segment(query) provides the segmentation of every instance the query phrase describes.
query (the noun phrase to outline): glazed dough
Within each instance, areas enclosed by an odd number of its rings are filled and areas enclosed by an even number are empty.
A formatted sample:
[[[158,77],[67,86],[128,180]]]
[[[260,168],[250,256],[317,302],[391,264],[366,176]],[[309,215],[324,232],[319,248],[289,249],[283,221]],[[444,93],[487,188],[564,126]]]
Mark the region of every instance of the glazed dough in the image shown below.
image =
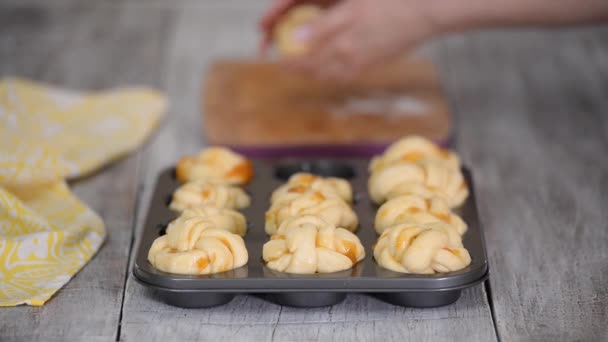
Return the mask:
[[[171,223],[167,229],[166,234],[156,239],[149,250],[148,257],[149,262],[161,271],[180,274],[207,274],[227,271],[245,265],[248,260],[248,254],[243,239],[238,235],[223,229],[216,228],[216,222],[200,215],[182,215]]]
[[[310,190],[296,197],[278,201],[274,203],[266,213],[265,218],[266,219],[265,230],[267,234],[275,234],[278,226],[285,220],[296,216],[309,215],[314,215],[319,217],[326,221],[330,224],[353,231],[358,227],[358,218],[350,206],[340,198],[334,197],[327,197],[318,191]]]
[[[238,187],[202,181],[192,181],[180,186],[174,193],[169,207],[173,210],[178,211],[206,206],[214,206],[219,208],[240,209],[248,207],[251,201],[245,191]]]
[[[278,22],[274,30],[274,42],[280,54],[284,56],[288,56],[302,54],[306,52],[308,48],[307,42],[298,39],[297,34],[297,30],[316,19],[321,13],[322,9],[313,5],[303,5],[295,7],[285,14],[283,18]]]
[[[427,139],[417,136],[409,136],[403,138],[389,146],[382,155],[374,158],[370,164],[370,172],[377,172],[389,166],[403,162],[417,163],[423,160],[433,160],[453,169],[460,169],[460,161],[457,155],[449,150],[443,149]]]
[[[452,240],[447,232],[449,225],[439,222],[426,224],[399,224],[385,230],[380,237],[374,249],[374,258],[379,265],[387,269],[403,273],[413,273],[428,274],[454,271],[462,269],[470,264],[471,260],[469,253],[463,246],[460,239]]]
[[[296,173],[290,177],[286,184],[282,185],[273,192],[271,198],[271,203],[274,203],[278,200],[287,197],[295,197],[307,191],[312,190],[318,191],[327,197],[337,196],[349,203],[351,203],[353,198],[352,188],[349,182],[341,178],[329,177],[325,178],[308,173]]]
[[[457,232],[461,235],[465,233],[467,229],[466,223],[457,215],[452,213],[446,201],[438,197],[425,198],[417,195],[403,195],[389,200],[382,205],[377,212],[375,220],[375,231],[380,234],[386,229],[394,225],[401,223],[429,223],[441,221],[454,227]]]
[[[243,236],[247,233],[247,226],[246,219],[244,215],[234,210],[223,208],[219,208],[211,206],[206,206],[201,208],[189,209],[183,212],[180,217],[184,219],[199,217],[210,221],[214,229],[221,229]]]
[[[406,195],[415,195],[427,199],[434,197],[440,197],[447,202],[448,198],[445,198],[444,194],[440,192],[436,189],[432,189],[426,185],[422,183],[412,182],[402,182],[395,186],[388,192],[386,196],[389,200],[395,197]],[[451,203],[447,203],[452,207]]]
[[[178,163],[176,169],[176,177],[180,182],[195,181],[204,181],[221,184],[244,184],[251,180],[253,176],[253,170],[251,162],[240,155],[226,148],[218,147],[211,147],[204,150],[196,156],[186,156],[181,158]]]
[[[335,272],[348,269],[365,257],[365,251],[358,237],[349,231],[342,228],[338,228],[316,216],[308,215],[288,219],[282,223],[277,232],[263,247],[263,258],[269,268],[282,272],[302,274],[325,273]]]
[[[425,160],[418,163],[407,162],[403,162],[388,166],[378,171],[371,174],[369,181],[369,193],[372,200],[376,203],[381,204],[391,197],[397,196],[402,193],[395,191],[401,187],[411,188],[411,184],[422,184],[436,196],[440,197],[446,200],[451,207],[456,207],[461,205],[468,196],[468,189],[460,170],[448,167],[443,163],[430,160]]]

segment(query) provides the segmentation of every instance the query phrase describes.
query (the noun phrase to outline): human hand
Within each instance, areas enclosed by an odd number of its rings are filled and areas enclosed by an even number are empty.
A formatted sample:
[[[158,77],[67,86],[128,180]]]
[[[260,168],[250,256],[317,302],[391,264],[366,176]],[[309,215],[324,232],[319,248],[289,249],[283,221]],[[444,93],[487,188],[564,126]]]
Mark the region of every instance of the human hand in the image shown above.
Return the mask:
[[[286,58],[284,63],[293,68],[323,78],[348,79],[354,77],[364,69],[374,64],[378,64],[395,57],[413,48],[418,44],[436,34],[439,28],[423,0],[345,0],[328,9],[308,27],[309,32],[308,49],[304,54]],[[292,0],[288,2],[292,7],[296,1]],[[285,10],[282,6],[278,12]]]
[[[259,48],[262,53],[266,53],[272,42],[273,33],[278,22],[280,21],[284,14],[294,7],[301,5],[308,4],[316,5],[322,7],[328,7],[341,0],[275,0],[268,11],[266,13],[260,20],[259,25],[263,35]]]
[[[557,7],[554,0],[515,0],[511,1],[497,0],[473,1],[457,0],[276,0],[274,5],[261,22],[265,35],[264,46],[268,46],[276,23],[289,10],[296,5],[312,3],[327,6],[335,4],[324,11],[321,15],[300,31],[299,39],[306,47],[303,54],[284,59],[287,65],[310,74],[323,78],[352,78],[365,68],[397,56],[411,49],[422,42],[438,34],[490,27],[505,27],[535,25],[567,25],[608,21],[608,3],[604,0],[562,0]]]

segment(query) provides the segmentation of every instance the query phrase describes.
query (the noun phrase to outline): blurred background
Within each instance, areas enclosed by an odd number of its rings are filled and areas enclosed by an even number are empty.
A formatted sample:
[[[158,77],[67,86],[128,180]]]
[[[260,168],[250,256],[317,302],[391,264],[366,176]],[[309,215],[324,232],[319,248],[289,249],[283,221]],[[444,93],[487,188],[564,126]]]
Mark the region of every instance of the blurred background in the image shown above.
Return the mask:
[[[141,84],[153,86],[168,93],[171,103],[170,118],[157,138],[152,141],[154,145],[175,145],[174,136],[168,132],[179,131],[184,139],[179,142],[180,153],[191,153],[198,149],[204,138],[201,128],[201,95],[205,72],[213,61],[223,58],[255,58],[260,37],[257,28],[257,21],[271,1],[137,0],[109,0],[79,1],[75,0],[19,1],[4,0],[0,4],[0,74],[24,77],[79,89],[99,89],[124,85]],[[513,98],[527,92],[526,100],[538,98],[534,91],[555,92],[547,97],[558,103],[569,92],[592,91],[600,80],[582,79],[587,74],[594,73],[593,66],[606,63],[608,27],[591,26],[559,29],[525,29],[495,30],[452,35],[435,39],[421,47],[416,53],[434,60],[453,115],[493,114],[496,118],[520,111],[517,106],[527,105]],[[554,110],[538,110],[535,116],[530,116],[526,120],[541,120],[543,115],[557,115]],[[555,88],[556,75],[561,75],[559,88]],[[563,106],[555,105],[557,111],[564,111]],[[506,91],[497,91],[501,87],[506,87]],[[541,102],[537,106],[551,106]]]

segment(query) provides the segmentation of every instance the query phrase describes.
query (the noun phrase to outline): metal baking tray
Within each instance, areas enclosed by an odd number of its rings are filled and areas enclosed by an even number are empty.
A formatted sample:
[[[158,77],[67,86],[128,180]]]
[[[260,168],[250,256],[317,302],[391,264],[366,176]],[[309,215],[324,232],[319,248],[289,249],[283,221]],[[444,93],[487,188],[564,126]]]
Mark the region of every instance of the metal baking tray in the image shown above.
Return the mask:
[[[183,275],[167,273],[156,269],[147,261],[147,253],[154,239],[165,233],[166,225],[179,215],[168,208],[172,194],[179,184],[175,177],[174,169],[167,169],[159,175],[139,244],[133,271],[136,280],[143,285],[153,289],[166,303],[181,307],[209,307],[227,303],[238,293],[261,294],[266,298],[279,304],[301,307],[315,307],[333,305],[344,299],[347,293],[368,293],[396,305],[415,307],[435,307],[451,304],[459,298],[462,289],[476,285],[488,278],[488,265],[482,228],[478,217],[472,176],[470,170],[462,169],[470,191],[470,196],[458,212],[468,225],[468,230],[463,238],[464,245],[470,253],[472,261],[468,267],[458,271],[431,275],[403,274],[384,269],[375,263],[372,247],[378,238],[373,226],[377,206],[368,198],[367,185],[369,159],[311,159],[303,160],[283,159],[253,160],[255,176],[246,189],[252,198],[252,206],[241,211],[247,218],[249,228],[244,240],[249,253],[248,265],[230,271],[208,275]],[[354,207],[361,224],[356,232],[366,251],[366,257],[351,269],[327,274],[301,275],[278,272],[265,267],[262,258],[262,247],[269,239],[264,230],[264,214],[270,205],[269,200],[271,192],[285,182],[290,175],[302,171],[320,175],[346,178],[351,182],[355,196]]]

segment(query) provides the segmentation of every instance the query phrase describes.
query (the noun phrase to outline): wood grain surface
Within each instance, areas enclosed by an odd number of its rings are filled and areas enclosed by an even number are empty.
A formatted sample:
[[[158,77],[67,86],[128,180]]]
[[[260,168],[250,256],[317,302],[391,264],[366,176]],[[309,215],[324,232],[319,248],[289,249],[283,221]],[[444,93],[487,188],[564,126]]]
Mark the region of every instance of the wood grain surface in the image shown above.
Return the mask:
[[[348,82],[321,80],[292,73],[277,63],[250,59],[215,61],[210,67],[204,81],[202,92],[202,105],[204,113],[204,130],[210,144],[226,145],[235,147],[284,148],[291,146],[332,145],[386,145],[408,134],[420,135],[438,142],[447,142],[450,132],[450,116],[446,99],[433,63],[427,60],[413,58],[384,65]]]
[[[608,45],[608,27],[593,27],[555,31],[529,30],[472,33],[438,39],[422,49],[436,61],[456,122],[457,149],[475,173],[481,218],[485,226],[491,271],[490,283],[464,291],[462,298],[452,306],[427,310],[396,307],[365,295],[351,295],[342,303],[331,308],[297,309],[272,304],[254,296],[239,296],[227,306],[201,310],[188,310],[167,306],[133,280],[128,266],[132,240],[141,227],[156,174],[183,154],[192,153],[204,146],[199,109],[200,82],[209,64],[216,59],[250,56],[258,38],[252,27],[269,1],[166,1],[120,0],[88,2],[69,0],[8,0],[0,3],[0,75],[22,76],[82,89],[97,89],[128,84],[145,84],[158,87],[169,95],[172,109],[159,132],[137,153],[88,178],[71,183],[78,195],[105,218],[110,237],[97,256],[63,289],[42,308],[22,307],[0,309],[0,341],[97,341],[244,340],[267,341],[328,340],[341,341],[376,340],[481,341],[564,340],[599,341],[608,339],[608,223]]]
[[[485,227],[492,273],[490,281],[498,331],[503,340],[535,340],[598,341],[608,339],[608,242],[608,96],[608,31],[607,27],[595,30],[562,33],[553,40],[541,33],[519,34],[513,33],[496,35],[482,34],[449,42],[442,60],[445,72],[445,81],[461,119],[458,125],[458,149],[475,172],[481,214]],[[494,70],[477,74],[475,78],[468,77],[475,70]],[[474,67],[471,62],[462,62],[456,67],[453,61],[475,61]],[[538,57],[548,50],[552,53]]]
[[[67,8],[50,8],[28,7],[0,8],[0,36],[0,76],[20,76],[80,89],[94,89],[138,83],[156,85],[162,74],[156,68],[163,62],[164,44],[163,40],[169,15],[163,11],[146,11],[136,7],[86,9],[76,6]],[[99,252],[87,266],[43,307],[22,306],[0,310],[0,341],[110,341],[116,339],[124,292],[126,271],[133,233],[133,225],[138,193],[139,154],[135,154],[85,179],[72,182],[74,192],[104,219],[109,236]],[[132,20],[145,15],[146,20]]]

